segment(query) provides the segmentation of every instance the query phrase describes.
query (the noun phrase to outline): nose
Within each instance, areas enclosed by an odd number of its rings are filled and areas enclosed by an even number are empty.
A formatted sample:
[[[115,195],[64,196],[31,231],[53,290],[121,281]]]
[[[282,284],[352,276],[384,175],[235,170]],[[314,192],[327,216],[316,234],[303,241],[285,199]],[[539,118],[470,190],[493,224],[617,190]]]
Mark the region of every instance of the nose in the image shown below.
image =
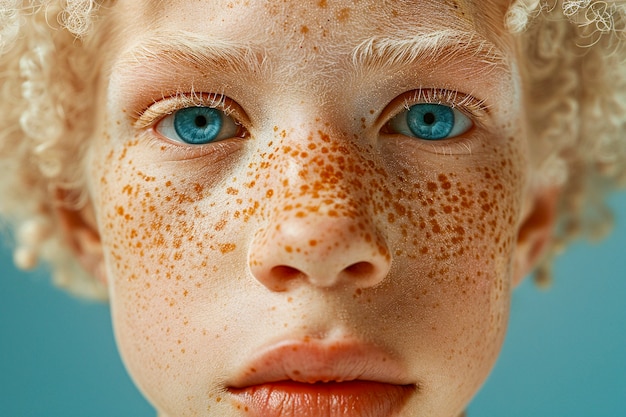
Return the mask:
[[[390,269],[391,257],[382,237],[378,234],[374,234],[369,225],[357,224],[350,218],[335,218],[322,213],[304,218],[293,215],[273,223],[266,229],[261,229],[252,242],[249,254],[250,269],[254,277],[273,291],[284,291],[296,282],[306,281],[318,287],[333,287],[340,284],[363,288],[371,287],[383,281]]]
[[[372,287],[382,282],[389,272],[392,260],[385,237],[377,227],[369,207],[374,196],[354,185],[361,182],[335,167],[328,160],[324,163],[314,158],[300,161],[291,160],[290,172],[299,172],[267,203],[271,207],[268,222],[257,231],[249,247],[248,263],[252,275],[265,286],[273,291],[284,291],[295,285],[306,283],[323,288],[329,288],[341,285],[362,288]]]

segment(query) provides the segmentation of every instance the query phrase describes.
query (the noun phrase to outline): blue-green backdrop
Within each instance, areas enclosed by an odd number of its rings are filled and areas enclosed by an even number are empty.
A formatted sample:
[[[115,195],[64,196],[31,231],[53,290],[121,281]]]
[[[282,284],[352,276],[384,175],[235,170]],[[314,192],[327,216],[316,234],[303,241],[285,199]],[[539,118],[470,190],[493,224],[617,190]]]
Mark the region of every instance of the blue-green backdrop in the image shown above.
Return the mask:
[[[502,354],[490,378],[469,409],[469,417],[607,417],[626,416],[626,252],[626,194],[613,197],[613,206],[618,214],[616,227],[612,235],[600,244],[577,243],[556,262],[556,281],[549,292],[538,291],[528,279],[514,293],[509,331]],[[0,416],[7,417],[127,417],[154,417],[155,413],[138,392],[125,372],[115,348],[107,306],[76,300],[50,285],[44,271],[27,274],[16,271],[12,265],[9,251],[4,247],[0,252]]]

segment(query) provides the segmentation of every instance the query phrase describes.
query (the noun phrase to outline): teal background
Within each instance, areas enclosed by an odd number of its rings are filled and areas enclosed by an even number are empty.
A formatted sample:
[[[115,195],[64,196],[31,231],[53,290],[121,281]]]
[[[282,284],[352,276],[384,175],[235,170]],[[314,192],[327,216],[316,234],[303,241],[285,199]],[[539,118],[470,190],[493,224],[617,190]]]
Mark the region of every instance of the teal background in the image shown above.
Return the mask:
[[[577,243],[557,261],[555,283],[549,292],[538,291],[528,279],[516,291],[513,298],[509,333],[501,356],[490,378],[469,409],[469,417],[607,417],[626,416],[626,229],[626,195],[622,194],[611,200],[618,214],[618,224],[612,235],[600,245]],[[155,413],[136,390],[123,368],[114,344],[107,305],[76,300],[50,285],[44,271],[27,274],[17,272],[12,265],[10,252],[4,247],[0,252],[0,417],[114,417],[118,416],[153,417]]]

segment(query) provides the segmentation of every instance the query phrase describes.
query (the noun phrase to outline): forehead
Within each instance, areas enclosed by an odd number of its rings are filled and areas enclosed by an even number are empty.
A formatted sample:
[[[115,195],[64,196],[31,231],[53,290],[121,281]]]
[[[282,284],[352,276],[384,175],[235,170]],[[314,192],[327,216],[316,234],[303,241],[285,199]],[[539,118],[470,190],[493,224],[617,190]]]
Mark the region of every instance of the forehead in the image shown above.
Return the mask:
[[[504,32],[503,26],[508,0],[318,0],[308,2],[293,2],[250,0],[204,0],[140,1],[122,0],[117,3],[117,17],[123,32],[156,32],[170,26],[197,33],[219,33],[221,37],[254,43],[266,43],[272,38],[279,37],[301,41],[303,36],[324,45],[351,38],[356,41],[361,37],[380,35],[403,37],[445,28],[478,33],[498,44]]]
[[[239,76],[237,83],[242,86],[253,82],[267,86],[269,93],[287,86],[294,92],[324,98],[328,92],[341,90],[356,77],[362,81],[367,79],[373,82],[369,88],[382,88],[389,74],[413,73],[426,83],[446,84],[449,88],[464,89],[456,83],[473,78],[476,83],[476,71],[486,74],[495,67],[504,68],[507,73],[516,56],[510,36],[504,34],[503,26],[506,0],[341,0],[318,0],[311,2],[200,0],[179,0],[154,2],[121,0],[113,11],[117,37],[112,40],[106,66],[113,66],[113,72],[149,75],[158,72],[153,78],[175,80],[184,76],[179,69],[185,68],[184,77],[204,80],[230,73],[229,79],[221,81],[229,85]],[[211,74],[202,72],[202,68],[212,68]],[[219,74],[214,71],[221,68],[226,71]]]

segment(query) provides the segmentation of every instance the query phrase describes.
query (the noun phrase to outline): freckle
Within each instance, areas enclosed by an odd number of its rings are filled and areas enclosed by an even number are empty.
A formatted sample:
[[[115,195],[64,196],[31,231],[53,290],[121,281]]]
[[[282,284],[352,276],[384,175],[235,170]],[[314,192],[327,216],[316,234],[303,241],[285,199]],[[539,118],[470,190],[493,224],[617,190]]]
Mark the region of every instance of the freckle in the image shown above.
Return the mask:
[[[285,247],[286,252],[291,253],[293,252],[293,248],[291,246],[287,245]]]
[[[394,202],[394,208],[398,216],[403,217],[406,213],[406,208],[402,205],[396,202],[395,204]]]
[[[320,135],[321,140],[327,143],[330,142],[330,136],[327,134],[321,131],[318,131],[319,137]]]
[[[226,254],[232,252],[236,249],[236,245],[232,243],[228,243],[224,244],[220,244],[218,245],[221,253],[224,254]]]
[[[315,240],[313,239],[309,241],[309,245],[313,247],[317,245],[317,240]]]
[[[214,229],[217,231],[219,231],[223,230],[227,223],[227,221],[225,220],[221,220],[215,225]]]
[[[433,192],[437,190],[438,188],[437,184],[433,182],[428,182],[427,185],[427,190]]]
[[[300,30],[301,33],[304,34],[308,33],[309,32],[309,28],[307,26],[303,25]]]

